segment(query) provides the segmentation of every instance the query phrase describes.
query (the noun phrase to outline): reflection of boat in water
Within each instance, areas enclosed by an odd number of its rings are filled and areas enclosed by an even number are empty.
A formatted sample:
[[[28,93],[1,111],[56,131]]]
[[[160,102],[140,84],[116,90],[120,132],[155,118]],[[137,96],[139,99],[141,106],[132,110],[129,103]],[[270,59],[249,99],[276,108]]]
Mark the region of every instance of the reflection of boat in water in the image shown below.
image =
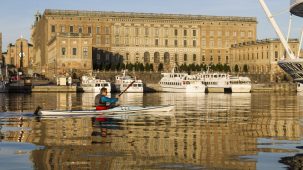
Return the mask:
[[[296,55],[290,47],[287,41],[288,40],[289,36],[286,40],[281,30],[277,24],[274,18],[264,0],[259,0],[259,1],[267,16],[278,36],[284,47],[285,51],[289,58],[283,59],[278,62],[278,65],[296,81],[299,82],[303,83],[303,59],[299,58],[300,52],[301,47],[299,46],[297,54]],[[291,15],[295,15],[299,17],[303,17],[303,0],[291,0],[290,7],[290,13]],[[289,24],[291,27],[291,17],[290,20],[290,24]],[[289,33],[290,31],[290,26],[289,28]],[[301,45],[302,42],[299,43]],[[301,40],[302,41],[302,37]]]
[[[232,93],[249,93],[251,90],[251,80],[247,77],[230,77],[230,84]]]
[[[204,93],[205,91],[205,86],[197,77],[192,75],[188,75],[187,73],[175,73],[173,68],[172,73],[162,73],[163,76],[159,83],[162,89],[162,91],[167,92],[175,92],[194,93]]]
[[[82,76],[81,88],[82,88],[84,92],[99,93],[101,89],[101,88],[105,87],[110,94],[111,91],[111,86],[110,82],[108,82],[104,80],[97,79],[93,77]]]
[[[142,80],[137,80],[137,79],[132,77],[128,75],[126,75],[126,70],[124,70],[122,75],[119,75],[115,76],[115,86],[116,90],[121,92],[128,88],[126,92],[129,93],[143,93],[143,84]],[[135,81],[129,88],[127,87],[134,81]]]

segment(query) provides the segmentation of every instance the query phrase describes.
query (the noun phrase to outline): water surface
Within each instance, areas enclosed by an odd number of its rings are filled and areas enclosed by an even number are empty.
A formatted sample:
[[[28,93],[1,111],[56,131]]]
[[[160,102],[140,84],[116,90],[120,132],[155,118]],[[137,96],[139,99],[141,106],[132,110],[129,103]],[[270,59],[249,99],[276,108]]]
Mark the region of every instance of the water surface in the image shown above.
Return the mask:
[[[175,104],[175,110],[170,113],[160,113],[146,114],[142,113],[118,115],[108,117],[104,116],[92,117],[64,117],[38,118],[30,115],[38,105],[46,109],[58,109],[62,110],[71,109],[77,110],[82,109],[90,109],[94,104],[94,94],[85,93],[81,94],[71,93],[34,93],[32,94],[0,94],[0,162],[1,168],[8,169],[285,169],[286,165],[278,162],[282,157],[291,156],[302,153],[302,131],[303,95],[297,94],[265,94],[261,93],[245,94],[192,94],[176,93],[124,94],[120,100],[120,105],[134,105],[138,106]]]

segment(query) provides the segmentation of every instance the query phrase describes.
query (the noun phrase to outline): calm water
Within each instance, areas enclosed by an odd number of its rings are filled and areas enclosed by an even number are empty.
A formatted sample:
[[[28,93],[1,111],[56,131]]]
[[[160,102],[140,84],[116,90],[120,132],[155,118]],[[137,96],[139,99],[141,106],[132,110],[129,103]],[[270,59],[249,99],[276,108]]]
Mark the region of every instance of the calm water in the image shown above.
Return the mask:
[[[303,95],[293,94],[183,94],[160,93],[146,94],[124,94],[120,101],[120,105],[157,105],[172,104],[176,106],[174,111],[170,113],[140,114],[132,114],[103,117],[97,120],[91,117],[36,118],[30,115],[39,104],[45,109],[89,109],[94,103],[94,94],[53,93],[34,94],[0,94],[0,169],[285,169],[286,165],[279,163],[281,157],[292,156],[302,153],[303,149],[297,148],[303,146],[302,136],[303,110]]]

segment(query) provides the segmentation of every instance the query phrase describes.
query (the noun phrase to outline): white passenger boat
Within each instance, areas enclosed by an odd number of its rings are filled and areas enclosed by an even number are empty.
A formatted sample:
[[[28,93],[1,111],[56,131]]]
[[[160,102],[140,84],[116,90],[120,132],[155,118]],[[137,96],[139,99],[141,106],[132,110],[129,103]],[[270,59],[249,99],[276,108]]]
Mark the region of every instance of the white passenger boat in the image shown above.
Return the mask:
[[[105,87],[107,90],[109,94],[111,91],[111,86],[110,82],[105,81],[107,80],[102,80],[94,78],[95,77],[82,76],[81,87],[82,88],[84,92],[97,93],[99,93],[101,89],[101,88]]]
[[[230,77],[230,81],[231,89],[232,93],[249,93],[251,90],[251,82],[250,78],[246,77]]]
[[[136,106],[119,106],[111,109],[105,110],[82,110],[78,111],[70,110],[39,110],[36,114],[39,116],[60,116],[87,115],[100,115],[126,113],[132,113],[137,112],[141,113],[146,112],[168,112],[173,110],[175,106],[171,105],[164,105],[162,106],[148,106],[144,107]]]
[[[205,72],[199,73],[196,75],[200,80],[205,83],[206,87],[208,93],[222,93],[230,91],[231,89],[229,78],[229,75],[225,73],[212,72],[208,72],[209,71]]]
[[[296,88],[297,92],[303,92],[303,84],[301,83],[297,83],[297,90]]]
[[[204,93],[205,91],[205,86],[202,81],[195,76],[191,75],[189,75],[186,73],[175,73],[173,68],[172,73],[162,73],[163,77],[161,79],[159,83],[161,87],[163,92],[172,92],[199,93]]]
[[[115,76],[115,86],[117,91],[121,92],[125,90],[131,83],[132,85],[127,89],[126,93],[143,93],[143,88],[144,86],[142,80],[137,80],[137,79],[132,77],[128,75],[126,75],[126,70],[124,70],[122,75],[119,75]],[[133,83],[131,82],[136,81]]]

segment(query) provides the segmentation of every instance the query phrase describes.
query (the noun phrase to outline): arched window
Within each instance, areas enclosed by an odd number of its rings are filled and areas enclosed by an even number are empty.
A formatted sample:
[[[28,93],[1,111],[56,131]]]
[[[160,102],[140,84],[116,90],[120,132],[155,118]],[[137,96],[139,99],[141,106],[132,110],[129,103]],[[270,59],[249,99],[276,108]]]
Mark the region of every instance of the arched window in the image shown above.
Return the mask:
[[[155,52],[154,55],[154,63],[160,63],[160,56],[159,52]]]
[[[165,64],[169,64],[170,62],[170,54],[167,52],[165,52],[164,55],[164,62]]]

